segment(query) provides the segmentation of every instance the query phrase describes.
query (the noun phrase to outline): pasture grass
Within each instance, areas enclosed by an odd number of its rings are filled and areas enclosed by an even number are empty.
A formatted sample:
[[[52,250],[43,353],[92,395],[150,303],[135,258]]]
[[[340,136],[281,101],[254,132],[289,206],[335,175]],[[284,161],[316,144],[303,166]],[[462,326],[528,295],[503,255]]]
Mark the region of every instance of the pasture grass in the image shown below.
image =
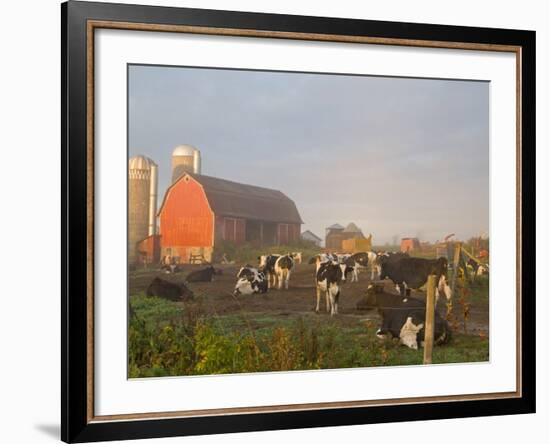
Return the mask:
[[[423,364],[423,349],[412,350],[400,345],[396,339],[379,340],[376,336],[377,322],[357,316],[337,316],[332,318],[325,314],[303,313],[241,313],[219,316],[205,316],[200,298],[191,304],[175,303],[161,299],[138,294],[131,297],[132,314],[129,323],[129,377],[167,376],[324,369]],[[434,347],[433,363],[483,362],[489,360],[489,342],[487,337],[466,335],[455,333],[449,344]]]
[[[469,282],[467,286],[470,291],[470,299],[473,304],[488,305],[489,301],[489,276],[483,275],[475,278],[473,282]]]

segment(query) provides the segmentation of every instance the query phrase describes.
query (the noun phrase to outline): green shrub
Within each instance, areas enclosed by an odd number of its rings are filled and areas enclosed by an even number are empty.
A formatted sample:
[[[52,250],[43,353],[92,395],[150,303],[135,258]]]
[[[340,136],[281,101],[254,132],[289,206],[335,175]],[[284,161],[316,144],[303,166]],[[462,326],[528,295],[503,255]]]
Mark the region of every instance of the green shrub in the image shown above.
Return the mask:
[[[402,347],[396,339],[381,340],[375,336],[376,324],[369,321],[351,326],[325,316],[307,315],[283,322],[267,315],[258,318],[254,331],[245,314],[241,316],[214,318],[204,316],[200,300],[191,304],[179,304],[154,298],[132,297],[132,315],[129,322],[128,337],[129,350],[128,377],[133,378],[159,376],[195,375],[343,368],[418,364],[422,363],[423,352]],[[451,344],[434,348],[434,362],[459,362],[488,360],[488,338],[455,334]]]

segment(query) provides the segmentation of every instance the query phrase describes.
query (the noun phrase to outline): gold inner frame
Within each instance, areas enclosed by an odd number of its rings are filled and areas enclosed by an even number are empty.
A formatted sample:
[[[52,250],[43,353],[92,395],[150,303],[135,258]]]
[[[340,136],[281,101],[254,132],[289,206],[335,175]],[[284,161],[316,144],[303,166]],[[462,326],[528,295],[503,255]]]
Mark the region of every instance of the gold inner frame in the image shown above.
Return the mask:
[[[522,197],[521,188],[522,166],[522,110],[521,106],[522,90],[522,50],[521,46],[475,43],[437,41],[338,35],[256,30],[139,23],[93,20],[87,20],[87,27],[87,280],[87,423],[110,421],[227,415],[252,413],[287,412],[305,410],[321,410],[335,408],[353,408],[373,406],[401,405],[419,403],[430,403],[517,398],[522,396],[522,377],[521,320],[522,296],[521,291],[522,271],[521,267],[522,247],[521,236],[522,220],[521,207]],[[516,391],[479,394],[398,398],[381,400],[348,401],[317,403],[225,408],[163,412],[152,412],[95,416],[94,411],[94,231],[94,31],[99,28],[142,31],[187,33],[196,34],[335,42],[469,50],[514,53],[516,57],[516,308]]]

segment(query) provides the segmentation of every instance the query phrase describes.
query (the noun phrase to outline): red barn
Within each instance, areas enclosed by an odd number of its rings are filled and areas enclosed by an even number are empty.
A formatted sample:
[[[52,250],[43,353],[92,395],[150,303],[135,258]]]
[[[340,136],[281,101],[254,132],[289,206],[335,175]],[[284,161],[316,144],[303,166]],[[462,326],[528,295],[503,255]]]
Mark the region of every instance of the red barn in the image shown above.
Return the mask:
[[[167,189],[159,211],[161,242],[161,256],[170,255],[179,258],[179,262],[189,262],[192,255],[199,255],[211,262],[213,248],[217,241],[228,241],[237,244],[248,242],[257,245],[280,245],[289,244],[299,240],[302,221],[294,202],[281,192],[277,190],[248,185],[202,175],[185,173]]]

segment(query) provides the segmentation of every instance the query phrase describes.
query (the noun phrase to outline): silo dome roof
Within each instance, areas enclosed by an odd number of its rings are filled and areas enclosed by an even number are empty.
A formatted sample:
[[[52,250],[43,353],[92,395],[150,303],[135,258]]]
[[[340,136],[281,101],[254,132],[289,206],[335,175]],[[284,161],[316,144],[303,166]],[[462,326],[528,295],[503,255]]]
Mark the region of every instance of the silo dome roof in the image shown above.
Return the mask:
[[[179,145],[175,147],[173,151],[172,156],[192,156],[196,150],[196,148],[190,145],[184,145]]]
[[[131,170],[136,169],[147,170],[151,169],[151,166],[155,165],[155,162],[151,159],[145,156],[141,155],[137,156],[136,156],[129,159],[129,169]]]

